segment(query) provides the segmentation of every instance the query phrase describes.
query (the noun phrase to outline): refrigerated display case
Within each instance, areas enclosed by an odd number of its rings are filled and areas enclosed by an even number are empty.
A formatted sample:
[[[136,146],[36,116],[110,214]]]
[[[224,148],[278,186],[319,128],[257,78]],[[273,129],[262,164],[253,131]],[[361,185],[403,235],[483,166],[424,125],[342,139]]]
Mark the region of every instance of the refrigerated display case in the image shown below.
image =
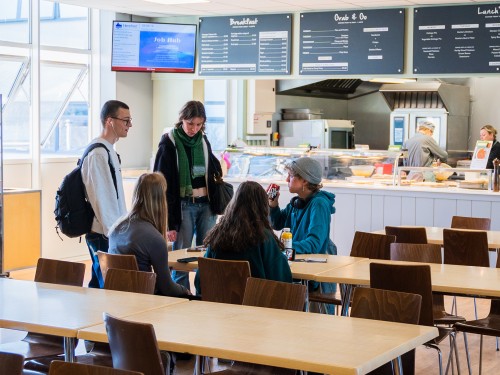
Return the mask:
[[[308,156],[314,158],[320,162],[323,167],[323,179],[328,180],[344,180],[355,175],[350,166],[373,166],[372,173],[376,175],[385,175],[389,178],[393,176],[394,166],[398,164],[400,152],[378,150],[326,149],[292,148],[280,147],[247,147],[243,148],[228,148],[230,166],[226,177],[235,178],[249,178],[253,179],[266,178],[285,180],[287,176],[285,165],[299,157]]]

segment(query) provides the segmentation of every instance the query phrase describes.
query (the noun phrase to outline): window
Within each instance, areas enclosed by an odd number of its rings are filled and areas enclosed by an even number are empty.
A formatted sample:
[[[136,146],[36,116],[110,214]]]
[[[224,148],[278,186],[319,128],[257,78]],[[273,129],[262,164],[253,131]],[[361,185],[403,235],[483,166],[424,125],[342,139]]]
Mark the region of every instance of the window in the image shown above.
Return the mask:
[[[30,157],[32,140],[32,120],[36,126],[40,125],[40,144],[34,147],[40,147],[42,154],[59,154],[79,155],[89,140],[89,96],[90,86],[89,82],[90,52],[89,38],[90,30],[90,14],[88,8],[37,0],[1,0],[0,14],[0,94],[3,98],[3,120],[4,158]],[[39,51],[40,61],[31,61],[33,46],[29,32],[30,6],[36,6],[34,13],[40,13],[40,42],[41,46]],[[39,64],[40,68],[40,88],[34,91],[31,85],[31,69]],[[35,98],[40,98],[40,122],[33,110],[32,103]]]
[[[204,93],[205,97],[205,104],[204,102],[207,117],[206,130],[207,136],[214,151],[223,151],[227,146],[227,117],[228,109],[227,107],[228,81],[224,80],[206,80]]]
[[[87,67],[68,64],[54,64],[42,63],[40,72],[41,78],[40,103],[41,113],[41,127],[40,131],[41,153],[71,154],[75,152],[81,153],[88,142],[88,82]]]
[[[29,43],[29,0],[2,0],[0,8],[0,40],[3,41],[10,42]]]

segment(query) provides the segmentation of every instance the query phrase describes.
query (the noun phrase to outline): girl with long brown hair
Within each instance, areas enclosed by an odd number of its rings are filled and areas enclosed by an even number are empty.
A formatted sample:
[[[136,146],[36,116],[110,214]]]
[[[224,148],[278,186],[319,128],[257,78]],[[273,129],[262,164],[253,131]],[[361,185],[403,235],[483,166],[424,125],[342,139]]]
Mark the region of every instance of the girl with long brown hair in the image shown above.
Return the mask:
[[[167,207],[166,196],[167,184],[165,179],[161,173],[147,173],[140,176],[134,190],[132,208],[128,214],[117,221],[111,229],[109,239],[109,253],[120,254],[131,254],[136,256],[140,271],[155,272],[157,276],[155,294],[170,296],[183,296],[191,294],[188,289],[174,282],[171,277],[168,265],[167,234]]]

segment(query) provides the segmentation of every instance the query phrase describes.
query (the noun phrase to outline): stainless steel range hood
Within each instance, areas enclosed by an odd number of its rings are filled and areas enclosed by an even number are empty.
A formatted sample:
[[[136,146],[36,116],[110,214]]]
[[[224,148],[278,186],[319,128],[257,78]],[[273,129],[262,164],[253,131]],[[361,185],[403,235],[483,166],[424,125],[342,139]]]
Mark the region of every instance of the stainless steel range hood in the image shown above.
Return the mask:
[[[363,81],[359,79],[329,79],[325,80],[278,80],[276,87],[276,95],[282,95],[301,96],[323,98],[337,99],[346,100],[377,92],[382,84],[378,83]]]
[[[381,86],[380,91],[383,95],[388,105],[392,111],[399,109],[440,109],[444,108],[449,114],[469,116],[469,102],[470,94],[469,87],[466,86],[444,83],[437,81],[426,81],[424,82],[419,82],[395,84],[385,84]]]

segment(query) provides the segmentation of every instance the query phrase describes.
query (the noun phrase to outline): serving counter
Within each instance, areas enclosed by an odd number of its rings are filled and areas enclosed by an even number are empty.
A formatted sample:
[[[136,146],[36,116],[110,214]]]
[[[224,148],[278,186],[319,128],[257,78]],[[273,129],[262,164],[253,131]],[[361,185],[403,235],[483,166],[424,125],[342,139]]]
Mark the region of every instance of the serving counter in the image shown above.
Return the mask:
[[[330,235],[337,247],[339,255],[349,255],[355,231],[372,231],[384,229],[386,225],[414,225],[444,227],[449,227],[453,215],[465,216],[486,217],[491,219],[491,230],[500,230],[500,193],[495,193],[488,189],[488,184],[480,184],[480,188],[476,189],[465,188],[451,180],[440,182],[425,181],[398,185],[400,170],[410,169],[406,167],[397,168],[399,153],[385,151],[327,150],[305,150],[263,149],[249,148],[247,174],[235,173],[232,165],[225,180],[234,184],[236,188],[242,181],[251,180],[259,182],[265,188],[272,182],[280,185],[280,207],[284,207],[292,197],[287,188],[285,164],[294,158],[304,156],[318,157],[324,168],[323,189],[336,194],[335,208]],[[373,178],[354,177],[349,165],[372,165]],[[237,154],[240,171],[247,150]],[[267,158],[267,164],[261,161],[257,163],[260,167],[252,166],[252,161],[259,158]],[[488,180],[490,171],[475,171],[483,176]],[[230,163],[237,159],[230,152]],[[389,164],[391,166],[390,175],[386,173]],[[442,168],[440,172],[448,169]]]

